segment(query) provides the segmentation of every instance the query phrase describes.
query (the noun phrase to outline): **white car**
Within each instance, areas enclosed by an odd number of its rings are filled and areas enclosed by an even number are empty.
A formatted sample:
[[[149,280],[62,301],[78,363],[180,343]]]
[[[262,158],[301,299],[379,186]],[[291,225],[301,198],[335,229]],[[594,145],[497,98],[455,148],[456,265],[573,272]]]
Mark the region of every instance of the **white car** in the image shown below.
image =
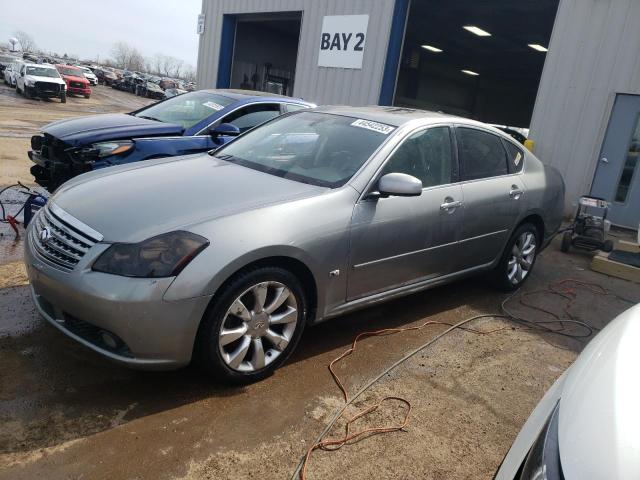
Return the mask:
[[[526,422],[506,456],[496,475],[495,480],[599,480],[603,479],[640,480],[640,376],[638,370],[640,359],[640,303],[621,314],[599,333],[587,346],[574,363],[556,382],[545,395]]]
[[[92,70],[87,67],[82,66],[78,66],[79,69],[81,69],[85,77],[89,82],[91,86],[94,86],[98,84],[98,79],[96,75],[92,72]]]
[[[4,83],[12,87],[15,87],[17,78],[18,77],[20,68],[23,62],[18,60],[17,62],[11,63],[5,68],[4,72]]]
[[[54,65],[42,64],[25,63],[20,68],[16,83],[16,92],[21,93],[27,98],[35,97],[46,98],[59,98],[62,103],[66,103],[66,84],[58,72]]]

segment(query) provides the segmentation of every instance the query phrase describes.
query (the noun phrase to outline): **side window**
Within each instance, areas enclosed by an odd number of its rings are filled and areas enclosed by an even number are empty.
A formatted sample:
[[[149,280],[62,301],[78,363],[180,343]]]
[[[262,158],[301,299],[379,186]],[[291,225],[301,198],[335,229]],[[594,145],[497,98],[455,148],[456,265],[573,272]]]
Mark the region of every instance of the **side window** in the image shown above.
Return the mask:
[[[403,141],[391,158],[383,168],[382,175],[389,173],[403,173],[411,175],[421,180],[424,188],[451,183],[453,179],[453,164],[452,157],[451,136],[449,127],[434,127],[415,133]]]
[[[220,123],[230,123],[239,128],[242,133],[252,128],[280,115],[280,104],[257,104],[255,105],[250,105],[233,112],[220,121]]]
[[[306,106],[297,104],[293,104],[285,103],[284,105],[283,103],[284,111],[287,112],[292,112],[301,110],[309,108]]]
[[[522,150],[509,141],[503,140],[503,141],[507,154],[509,173],[517,173],[521,171],[523,167],[524,161],[524,154]]]
[[[490,133],[475,129],[458,127],[456,131],[456,137],[458,141],[458,152],[464,180],[472,180],[508,174],[508,170],[505,150],[499,137]]]

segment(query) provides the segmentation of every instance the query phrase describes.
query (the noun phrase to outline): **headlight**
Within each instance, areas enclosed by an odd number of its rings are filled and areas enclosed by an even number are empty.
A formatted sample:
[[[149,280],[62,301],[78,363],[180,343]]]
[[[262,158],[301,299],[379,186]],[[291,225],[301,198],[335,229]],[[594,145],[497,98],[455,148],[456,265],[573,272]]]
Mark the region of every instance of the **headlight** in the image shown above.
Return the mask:
[[[97,143],[91,145],[80,149],[74,152],[76,156],[83,160],[97,160],[108,156],[119,155],[126,153],[134,147],[134,142],[129,140],[123,140],[121,141],[117,141]]]
[[[25,79],[25,84],[26,86],[30,86],[30,87],[34,86],[35,82],[32,80],[27,79],[26,81]]]
[[[156,236],[136,244],[114,244],[101,255],[93,265],[93,270],[122,276],[151,278],[175,276],[198,254],[209,245],[208,240],[198,235],[184,231],[176,231]]]
[[[555,408],[549,419],[542,430],[526,458],[520,480],[559,480],[564,479],[561,466],[559,449],[558,430],[559,402]]]

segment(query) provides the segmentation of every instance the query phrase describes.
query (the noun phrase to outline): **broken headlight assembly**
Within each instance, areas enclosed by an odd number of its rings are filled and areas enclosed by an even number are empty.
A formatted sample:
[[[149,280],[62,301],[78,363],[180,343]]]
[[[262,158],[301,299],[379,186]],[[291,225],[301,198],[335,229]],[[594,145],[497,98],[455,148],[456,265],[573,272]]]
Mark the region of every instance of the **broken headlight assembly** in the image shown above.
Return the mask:
[[[130,140],[123,140],[119,141],[113,141],[96,143],[88,146],[77,149],[73,152],[73,155],[76,159],[84,161],[95,161],[110,156],[121,155],[131,150],[134,146],[134,142]]]
[[[153,237],[135,244],[121,243],[114,243],[107,250],[103,252],[93,265],[92,270],[100,272],[129,277],[152,278],[177,276],[183,268],[205,248],[209,245],[209,241],[203,237],[186,231],[176,231]]]
[[[560,458],[558,431],[559,403],[558,403],[528,454],[523,467],[519,480],[564,480]]]

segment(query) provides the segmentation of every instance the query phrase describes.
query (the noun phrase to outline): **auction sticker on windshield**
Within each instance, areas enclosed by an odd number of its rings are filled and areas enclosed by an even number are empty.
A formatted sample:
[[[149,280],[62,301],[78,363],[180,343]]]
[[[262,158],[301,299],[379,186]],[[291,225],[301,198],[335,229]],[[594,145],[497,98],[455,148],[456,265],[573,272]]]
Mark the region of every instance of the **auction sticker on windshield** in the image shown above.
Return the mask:
[[[203,103],[203,106],[213,109],[217,111],[221,110],[225,107],[221,105],[211,101],[206,101],[208,102]]]
[[[392,132],[396,128],[391,126],[384,124],[372,121],[361,119],[359,119],[351,123],[351,126],[353,126],[370,130],[387,135]]]

